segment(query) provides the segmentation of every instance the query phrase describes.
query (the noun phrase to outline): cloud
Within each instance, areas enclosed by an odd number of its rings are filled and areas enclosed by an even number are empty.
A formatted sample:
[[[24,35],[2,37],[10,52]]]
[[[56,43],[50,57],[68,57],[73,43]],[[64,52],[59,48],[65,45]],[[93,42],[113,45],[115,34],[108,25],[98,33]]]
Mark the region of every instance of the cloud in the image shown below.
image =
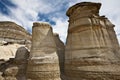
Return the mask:
[[[60,33],[60,36],[63,41],[65,41],[65,37],[67,34],[66,30],[68,29],[64,28],[68,26],[66,26],[67,22],[66,23],[67,18],[64,17],[66,17],[65,14],[66,9],[67,5],[63,5],[66,4],[66,0],[61,1],[61,0],[54,1],[44,0],[45,1],[39,0],[22,0],[24,1],[18,0],[12,0],[12,4],[13,2],[16,6],[17,4],[17,8],[14,8],[8,7],[11,12],[10,15],[12,17],[9,17],[21,23],[20,25],[24,26],[25,29],[30,30],[33,22],[40,21],[46,21],[50,23],[52,24],[50,25],[52,25],[55,32]],[[61,26],[59,25],[63,26],[63,30],[61,27],[61,30],[59,29],[60,27],[57,26]],[[55,19],[56,17],[56,21]],[[54,2],[54,5],[53,3]],[[33,4],[35,5],[32,5]],[[57,19],[58,18],[60,19]]]
[[[63,1],[59,0],[21,0],[5,0],[9,2],[5,2],[4,0],[1,0],[2,4],[7,8],[8,13],[7,15],[0,12],[0,21],[7,21],[5,20],[13,21],[22,26],[29,31],[31,31],[33,23],[33,22],[40,21],[46,21],[50,23],[53,27],[53,31],[59,33],[61,40],[65,42],[67,33],[68,24],[67,19],[68,21],[68,17],[65,15],[68,8],[73,5],[79,2],[87,1],[96,2],[101,2],[102,4],[102,6],[100,10],[100,15],[106,15],[111,22],[116,25],[115,30],[117,35],[118,34],[120,33],[120,27],[119,29],[120,21],[120,11],[119,7],[120,0],[115,0],[117,1],[112,0],[106,1],[108,0],[61,0]],[[117,36],[119,40],[120,43],[120,36]]]
[[[59,34],[61,40],[65,42],[66,40],[67,34],[68,24],[67,20],[65,20],[61,18],[57,19],[59,18],[53,18],[54,21],[56,21],[56,25],[53,25],[53,30],[54,32]]]
[[[120,34],[120,26],[119,28],[120,22],[120,8],[119,10],[120,4],[120,0],[114,0],[116,1],[112,0],[107,1],[109,0],[73,0],[75,1],[71,1],[69,4],[69,6],[71,6],[79,2],[97,2],[102,3],[102,5],[100,11],[100,15],[105,15],[115,26],[115,30],[116,34]],[[117,37],[120,45],[120,35],[117,35]]]

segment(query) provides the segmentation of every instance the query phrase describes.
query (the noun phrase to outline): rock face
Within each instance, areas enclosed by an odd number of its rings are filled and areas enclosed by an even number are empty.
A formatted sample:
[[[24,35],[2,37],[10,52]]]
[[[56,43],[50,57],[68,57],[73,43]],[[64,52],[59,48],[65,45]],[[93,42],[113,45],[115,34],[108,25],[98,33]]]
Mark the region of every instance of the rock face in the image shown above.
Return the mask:
[[[54,33],[55,42],[57,47],[57,54],[59,59],[59,63],[61,75],[61,78],[64,73],[64,62],[65,58],[64,60],[65,54],[64,55],[65,48],[64,43],[59,39],[59,35],[56,33]]]
[[[8,60],[10,58],[14,58],[16,53],[17,49],[22,46],[27,46],[29,49],[31,45],[31,38],[32,38],[30,33],[28,33],[25,29],[18,25],[13,22],[5,21],[1,22],[0,23],[0,55],[3,55],[1,56],[0,57],[0,59],[3,59]]]
[[[32,41],[32,47],[30,53],[30,58],[28,64],[27,75],[28,79],[35,80],[60,80],[60,76],[59,63],[57,53],[57,49],[54,38],[52,31],[52,29],[49,24],[45,23],[34,23],[33,26]]]
[[[29,52],[26,47],[21,47],[17,49],[19,50],[16,51],[16,55],[15,58],[10,58],[8,61],[1,63],[0,67],[0,71],[3,72],[4,72],[4,76],[5,80],[26,80],[26,72],[27,68],[26,70],[28,62]]]
[[[5,21],[1,22],[0,23],[0,40],[12,43],[17,43],[22,44],[29,43],[31,40],[31,35],[22,27],[18,25],[13,22]]]
[[[106,17],[102,16],[99,16],[99,10],[101,5],[100,3],[82,2],[83,3],[79,3],[69,8],[69,9],[67,12],[67,16],[69,16],[69,25],[68,34],[65,52],[65,75],[67,78],[67,80],[115,80],[120,79],[120,63],[119,65],[120,57],[120,53],[118,52],[119,46],[115,33],[114,28],[113,30],[114,26]]]

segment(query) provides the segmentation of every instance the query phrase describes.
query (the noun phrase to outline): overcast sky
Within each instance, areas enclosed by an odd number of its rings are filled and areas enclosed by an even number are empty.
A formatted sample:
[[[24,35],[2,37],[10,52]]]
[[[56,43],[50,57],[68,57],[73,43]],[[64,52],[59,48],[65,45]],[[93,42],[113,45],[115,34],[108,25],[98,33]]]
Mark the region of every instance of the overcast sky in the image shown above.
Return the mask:
[[[120,0],[0,0],[0,21],[11,21],[15,22],[20,25],[24,27],[24,28],[30,32],[32,31],[32,28],[33,22],[40,21],[44,22],[42,21],[48,22],[52,25],[53,29],[53,31],[59,33],[60,37],[62,41],[65,41],[67,34],[68,22],[68,17],[66,16],[66,12],[69,7],[79,2],[89,1],[92,2],[98,2],[102,3],[102,5],[100,11],[100,15],[104,15],[109,18],[110,21],[114,24],[115,24],[115,29],[117,36],[117,37],[120,43]]]

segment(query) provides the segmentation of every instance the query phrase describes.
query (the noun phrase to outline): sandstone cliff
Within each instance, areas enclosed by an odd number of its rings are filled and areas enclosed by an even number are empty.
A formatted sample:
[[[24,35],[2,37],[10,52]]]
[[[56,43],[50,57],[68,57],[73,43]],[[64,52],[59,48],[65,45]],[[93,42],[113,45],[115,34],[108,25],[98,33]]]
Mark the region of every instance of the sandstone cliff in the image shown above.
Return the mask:
[[[7,42],[10,42],[23,44],[27,42],[30,42],[31,40],[31,34],[29,33],[22,27],[13,22],[5,21],[1,22],[0,23],[0,40],[3,40]]]
[[[4,22],[0,22],[0,55],[1,55],[3,56],[0,56],[0,60],[1,59],[9,60],[7,59],[15,57],[16,52],[18,48],[22,46],[27,46],[30,50],[31,42],[31,38],[32,38],[30,33],[28,33],[25,29],[13,22],[7,21],[2,21]]]

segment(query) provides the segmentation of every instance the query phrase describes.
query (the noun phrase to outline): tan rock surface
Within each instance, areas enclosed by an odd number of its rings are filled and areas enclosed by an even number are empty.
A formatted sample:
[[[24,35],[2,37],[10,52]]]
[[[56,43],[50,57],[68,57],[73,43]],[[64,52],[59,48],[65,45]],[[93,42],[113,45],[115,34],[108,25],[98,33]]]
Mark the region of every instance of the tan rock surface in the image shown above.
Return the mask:
[[[61,80],[60,77],[59,63],[57,53],[57,49],[56,45],[52,31],[52,29],[50,25],[46,23],[37,23],[37,22],[33,24],[33,28],[32,41],[32,47],[30,53],[30,58],[28,63],[28,67],[27,74],[28,79],[35,80]]]
[[[1,56],[0,57],[0,59],[3,59],[8,60],[10,58],[14,58],[15,56],[16,51],[19,47],[23,46],[27,46],[30,50],[31,44],[31,38],[32,38],[30,33],[29,33],[22,27],[13,22],[7,21],[1,21],[0,24],[0,55],[3,55]]]
[[[67,80],[115,80],[120,79],[120,63],[119,65],[120,59],[120,53],[118,52],[119,46],[115,33],[114,29],[114,25],[105,17],[103,16],[99,16],[99,10],[101,5],[100,3],[82,2],[83,3],[79,3],[69,8],[68,12],[67,10],[67,14],[69,17],[69,25],[68,34],[65,52],[65,75],[67,78]]]
[[[31,37],[30,33],[29,33],[22,27],[13,22],[7,21],[3,21],[1,22],[0,23],[0,40],[3,40],[8,42],[12,42],[19,43],[23,44],[31,41]]]
[[[54,33],[55,42],[57,47],[57,54],[59,59],[59,63],[61,75],[61,78],[64,73],[64,65],[65,57],[64,59],[65,56],[64,51],[65,53],[65,48],[64,44],[60,39],[58,34],[56,33]]]
[[[0,80],[4,80],[4,79],[2,75],[4,73],[0,72]]]
[[[0,55],[3,55],[1,56],[0,57],[0,59],[9,60],[9,58],[14,58],[17,50],[19,47],[25,46],[26,45],[14,44],[8,44],[10,45],[6,45],[0,46]]]

